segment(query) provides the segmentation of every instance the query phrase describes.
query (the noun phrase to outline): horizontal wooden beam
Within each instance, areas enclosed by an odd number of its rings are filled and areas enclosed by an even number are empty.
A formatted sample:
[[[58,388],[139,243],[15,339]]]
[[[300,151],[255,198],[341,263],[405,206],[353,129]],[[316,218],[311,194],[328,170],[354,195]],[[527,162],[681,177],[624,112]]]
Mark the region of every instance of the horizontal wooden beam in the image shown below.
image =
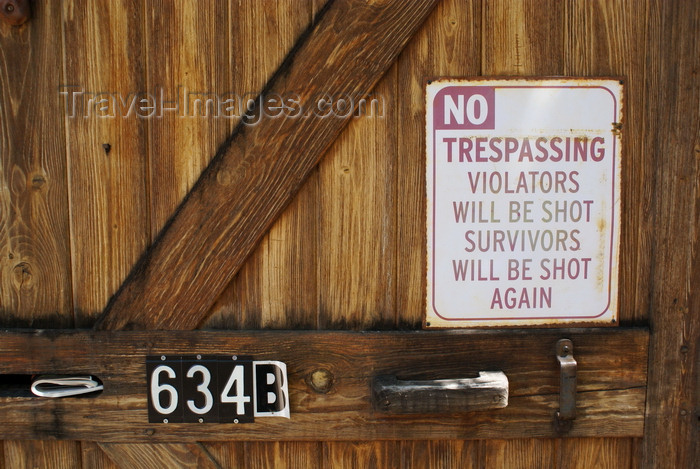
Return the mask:
[[[96,327],[103,330],[133,329],[195,329],[202,323],[214,302],[267,231],[301,186],[307,176],[354,114],[343,108],[335,112],[327,106],[341,100],[357,108],[390,66],[414,33],[427,17],[437,0],[391,0],[376,2],[360,0],[329,1],[310,29],[297,43],[261,94],[252,119],[244,119],[221,147],[188,195],[161,232],[151,248],[140,260],[107,306]]]
[[[646,386],[648,330],[634,329],[371,332],[277,331],[236,332],[220,331],[101,332],[85,331],[7,331],[0,333],[0,377],[15,374],[94,374],[104,382],[104,393],[94,397],[53,399],[30,397],[10,397],[12,393],[0,387],[0,437],[10,439],[72,439],[111,442],[184,442],[226,440],[310,440],[506,438],[572,436],[642,436]],[[261,418],[250,424],[151,424],[147,419],[146,355],[173,354],[248,354],[259,360],[278,360],[287,363],[292,418]],[[470,378],[480,371],[504,371],[509,381],[509,402],[507,408],[478,412],[456,411],[452,413],[395,415],[372,409],[371,384],[376,376],[395,376],[402,380]],[[561,435],[554,426],[554,414],[558,407],[559,365],[554,353],[556,341],[564,337],[572,339],[578,366],[577,417],[568,433]]]

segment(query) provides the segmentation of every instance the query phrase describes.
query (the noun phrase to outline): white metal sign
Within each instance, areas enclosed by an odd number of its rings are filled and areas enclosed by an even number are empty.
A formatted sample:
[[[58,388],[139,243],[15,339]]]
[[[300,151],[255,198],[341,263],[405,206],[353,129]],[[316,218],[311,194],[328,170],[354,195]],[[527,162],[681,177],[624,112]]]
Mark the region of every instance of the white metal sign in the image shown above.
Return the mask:
[[[518,326],[569,323],[614,325],[617,317],[618,253],[620,225],[620,174],[622,81],[610,79],[478,79],[472,80],[442,79],[429,81],[426,88],[427,143],[427,327]]]

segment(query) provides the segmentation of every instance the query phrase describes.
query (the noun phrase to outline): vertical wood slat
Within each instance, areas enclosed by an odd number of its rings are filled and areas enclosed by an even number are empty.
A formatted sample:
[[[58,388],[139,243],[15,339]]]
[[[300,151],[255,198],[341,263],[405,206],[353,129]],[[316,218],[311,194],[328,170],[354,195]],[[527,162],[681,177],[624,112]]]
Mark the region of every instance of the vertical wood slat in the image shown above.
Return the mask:
[[[70,267],[65,146],[62,105],[59,89],[62,66],[61,53],[60,4],[42,4],[36,6],[32,21],[18,28],[0,22],[0,171],[0,311],[3,316],[3,327],[68,327],[72,325]]]
[[[81,444],[82,467],[86,469],[119,469],[119,466],[114,463],[96,442],[83,441]]]
[[[558,467],[562,469],[586,469],[590,468],[611,469],[632,469],[636,467],[633,462],[633,452],[636,445],[633,438],[602,438],[568,439],[560,439],[560,453]]]
[[[652,222],[656,242],[650,256],[651,276],[650,324],[651,328],[644,446],[643,467],[654,467],[662,462],[670,467],[692,467],[697,464],[699,435],[698,414],[699,405],[700,327],[698,316],[700,297],[697,286],[700,282],[700,200],[700,108],[700,82],[697,77],[700,63],[700,3],[688,0],[674,2],[650,1],[648,10],[646,63],[647,67],[644,146],[650,153],[653,177],[647,183],[653,186]]]
[[[30,469],[41,468],[64,469],[72,469],[80,466],[80,445],[78,442],[56,441],[50,441],[6,441],[4,451],[5,467],[15,469]]]
[[[227,3],[191,1],[175,3],[161,2],[144,6],[144,22],[138,25],[142,31],[145,52],[144,89],[151,93],[161,105],[142,125],[147,126],[148,152],[137,156],[147,163],[147,196],[140,201],[150,216],[150,225],[145,227],[152,240],[190,189],[220,144],[233,127],[232,122],[220,115],[219,98],[225,99],[231,79],[228,57],[228,18]],[[218,467],[201,445],[184,444],[151,445],[99,444],[100,448],[115,462],[124,467]]]
[[[231,91],[232,73],[229,62],[228,39],[228,2],[190,0],[177,2],[162,1],[150,3],[145,12],[146,20],[144,34],[146,46],[147,86],[157,96],[173,103],[165,104],[166,108],[178,108],[148,119],[150,145],[148,154],[150,185],[151,238],[155,237],[183,199],[233,127],[234,119],[227,116],[219,103]]]
[[[439,440],[435,441],[400,441],[401,467],[405,469],[444,468],[477,469],[481,467],[480,459],[482,442],[477,440]],[[396,463],[393,467],[399,467]]]
[[[228,328],[315,328],[317,320],[317,244],[316,227],[318,199],[318,172],[314,169],[299,192],[264,237],[212,308],[205,327]],[[230,47],[231,69],[235,71],[234,91],[242,97],[256,97],[277,69],[302,32],[311,22],[315,8],[311,0],[290,2],[244,2],[231,7]]]
[[[553,439],[515,439],[513,440],[488,440],[484,442],[484,448],[483,452],[484,456],[483,463],[484,467],[499,467],[513,469],[544,468],[549,468],[560,467],[557,460],[557,451],[558,441]],[[583,439],[575,439],[575,446]]]
[[[651,200],[651,186],[648,182],[653,166],[654,155],[644,150],[643,139],[635,137],[644,134],[643,116],[645,104],[644,80],[646,71],[644,39],[647,7],[646,1],[608,2],[602,0],[593,2],[565,2],[564,74],[574,76],[625,76],[624,124],[622,184],[621,252],[625,253],[622,257],[619,288],[620,322],[624,325],[637,324],[648,319],[651,250],[653,235],[653,225],[649,216]],[[640,440],[631,438],[600,441],[593,439],[565,441],[561,447],[560,467],[636,467],[631,458]]]
[[[482,75],[552,76],[563,74],[563,24],[564,2],[549,0],[514,0],[483,1],[482,50]]]
[[[245,444],[245,469],[256,469],[277,468],[284,469],[305,468],[312,469],[316,468],[321,469],[325,467],[322,463],[322,446],[320,442],[277,442],[271,443],[249,442]]]
[[[395,228],[396,234],[396,309],[399,315],[398,324],[418,329],[422,322],[425,309],[426,280],[425,275],[426,261],[425,150],[425,78],[440,76],[478,76],[481,68],[481,1],[444,0],[440,3],[421,29],[414,37],[398,60],[397,109],[388,110],[398,115],[395,137],[397,141],[395,208],[396,216]]]
[[[364,329],[391,328],[395,325],[394,288],[395,262],[393,248],[394,218],[393,214],[396,148],[391,136],[395,134],[396,122],[395,102],[396,68],[392,67],[377,85],[370,96],[379,100],[382,117],[366,115],[355,117],[335,142],[319,165],[320,181],[320,231],[319,254],[320,269],[319,286],[319,324],[321,329]]]
[[[146,92],[143,51],[143,5],[140,1],[122,0],[103,4],[82,0],[62,2],[65,33],[65,82],[86,93],[77,103],[82,103],[75,116],[66,118],[68,145],[68,172],[70,191],[71,236],[73,259],[74,306],[77,327],[90,327],[140,254],[148,245],[148,212],[146,187],[147,155],[146,119],[138,117],[136,108],[130,108],[131,100],[145,98],[134,94]],[[105,111],[97,111],[102,105],[89,105],[90,93],[94,99],[98,93],[110,103]]]
[[[66,177],[66,146],[62,104],[59,92],[62,70],[60,3],[41,3],[35,6],[32,21],[20,27],[12,27],[0,22],[0,311],[3,327],[70,327],[73,323],[68,201],[68,185]],[[0,441],[0,468],[47,467],[66,468],[72,466],[71,456],[80,450],[77,442]]]
[[[518,76],[547,75],[562,75],[564,65],[564,3],[550,0],[546,1],[526,0],[510,1],[501,0],[482,3],[481,69],[483,75],[489,76],[508,75]],[[557,467],[555,440],[490,440],[484,442],[481,464],[486,467]]]
[[[100,447],[119,467],[131,469],[155,469],[188,468],[216,469],[221,467],[201,444],[121,444],[101,443]]]
[[[653,178],[654,155],[646,149],[640,136],[644,134],[643,119],[646,95],[643,85],[646,71],[644,38],[647,6],[645,0],[630,0],[619,2],[600,0],[591,2],[566,2],[565,52],[564,74],[574,76],[620,76],[626,79],[623,113],[624,117],[623,142],[621,242],[619,317],[622,325],[631,325],[643,323],[648,319],[651,255],[653,244],[654,227],[650,215],[652,185],[647,182]]]
[[[370,469],[389,468],[399,467],[401,459],[400,448],[400,442],[394,441],[368,441],[366,442],[333,442],[324,444],[323,461],[323,467],[338,469],[345,469],[366,468]]]

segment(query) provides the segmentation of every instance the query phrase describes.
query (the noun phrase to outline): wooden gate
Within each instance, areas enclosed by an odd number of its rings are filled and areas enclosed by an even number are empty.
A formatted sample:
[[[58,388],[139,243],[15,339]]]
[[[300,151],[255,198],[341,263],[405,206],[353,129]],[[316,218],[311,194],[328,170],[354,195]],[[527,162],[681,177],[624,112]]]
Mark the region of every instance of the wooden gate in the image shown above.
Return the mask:
[[[694,1],[421,0],[411,1],[194,1],[164,2],[67,0],[62,2],[34,2],[31,20],[20,26],[0,23],[0,326],[5,327],[0,344],[0,469],[24,467],[660,467],[691,468],[698,455],[699,267],[698,261],[700,120],[700,6]],[[477,334],[419,333],[425,298],[424,80],[434,76],[561,76],[625,76],[622,225],[619,329],[484,331]],[[286,424],[262,423],[247,427],[149,427],[145,417],[144,354],[179,345],[213,352],[231,342],[296,363],[290,374],[293,418]],[[368,378],[380,370],[440,365],[443,371],[473,371],[459,360],[504,368],[511,378],[511,406],[502,414],[480,413],[387,417],[371,412]],[[93,400],[38,401],[9,394],[17,376],[50,366],[80,370],[97,367],[108,377],[121,366],[140,386]],[[265,117],[253,112],[247,125],[215,103],[230,97],[297,93],[305,104],[328,90],[367,98],[368,106],[343,119]],[[550,425],[557,402],[557,363],[550,346],[563,336],[572,337],[581,356],[579,404],[583,412],[568,433]],[[17,329],[64,329],[41,334]]]

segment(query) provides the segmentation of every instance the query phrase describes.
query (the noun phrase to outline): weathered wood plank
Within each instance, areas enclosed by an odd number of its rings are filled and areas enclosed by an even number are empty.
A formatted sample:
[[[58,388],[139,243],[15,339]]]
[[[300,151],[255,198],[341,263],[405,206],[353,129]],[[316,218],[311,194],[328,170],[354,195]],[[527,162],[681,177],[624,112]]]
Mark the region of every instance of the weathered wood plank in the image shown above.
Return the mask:
[[[324,448],[324,462],[323,467],[331,467],[340,469],[369,468],[381,468],[400,467],[401,458],[400,449],[401,447],[399,442],[387,441],[379,441],[373,442],[360,441],[356,442],[335,442],[326,444]]]
[[[395,131],[396,125],[395,101],[396,67],[392,67],[377,85],[368,99],[363,113],[353,120],[329,150],[327,156],[319,165],[320,182],[319,305],[319,325],[325,329],[385,329],[394,327],[396,320],[395,298],[394,197],[396,149]]]
[[[308,118],[266,118],[254,125],[241,124],[221,148],[151,249],[136,266],[120,290],[109,303],[99,324],[102,329],[153,327],[165,329],[189,329],[201,324],[211,305],[293,195],[348,119],[322,118],[314,115]],[[314,26],[298,43],[268,85],[262,96],[275,92],[282,94],[296,92],[301,106],[307,109],[315,102],[315,95],[321,91],[336,96],[346,93],[366,94],[379,79],[432,8],[434,0],[417,0],[411,5],[396,1],[369,5],[359,1],[335,2],[326,9]]]
[[[480,468],[480,450],[482,442],[474,440],[445,440],[441,441],[401,441],[401,467],[406,469],[413,468],[419,469],[426,468],[449,468],[472,469]]]
[[[399,57],[396,102],[398,116],[396,124],[397,155],[396,162],[397,180],[395,185],[396,241],[396,309],[401,312],[397,321],[401,325],[416,328],[422,324],[425,308],[426,231],[425,162],[425,78],[440,76],[475,76],[480,74],[481,60],[481,1],[446,0],[439,3],[432,14]]]
[[[562,27],[564,23],[564,2],[553,0],[497,0],[483,3],[482,48],[482,70],[484,75],[512,75],[525,76],[529,75],[550,76],[561,75],[563,70],[563,40]]]
[[[66,177],[64,115],[59,90],[62,72],[61,35],[60,4],[35,5],[33,21],[19,28],[0,23],[0,312],[2,325],[18,327],[68,327],[72,325],[71,304],[70,257],[68,231],[68,187]]]
[[[104,393],[91,399],[0,398],[0,417],[8,437],[85,439],[119,442],[218,440],[225,438],[264,440],[418,439],[557,436],[551,421],[558,404],[559,367],[553,353],[556,341],[564,334],[575,342],[578,371],[577,418],[568,436],[639,436],[642,431],[646,372],[646,329],[593,330],[564,331],[537,330],[492,332],[384,332],[366,333],[298,331],[222,332],[186,331],[101,333],[69,332],[8,332],[0,334],[2,358],[0,373],[96,373],[106,385]],[[258,358],[283,360],[288,366],[292,419],[268,419],[234,427],[221,424],[193,425],[181,424],[149,425],[146,410],[145,355],[152,354],[196,353],[246,353]],[[390,416],[372,411],[369,385],[376,375],[395,375],[403,379],[432,379],[466,376],[485,369],[502,370],[510,381],[509,407],[491,412]],[[328,393],[316,393],[308,383],[310,375],[321,367],[331,372],[335,383]]]
[[[637,468],[633,465],[632,456],[632,438],[586,438],[581,440],[571,439],[563,439],[560,443],[560,458],[558,467],[562,469],[586,469],[591,468],[610,469]]]
[[[557,463],[557,451],[558,441],[551,439],[541,439],[529,438],[527,439],[499,440],[490,440],[484,442],[483,459],[485,467],[517,469],[542,468],[549,468],[560,467]],[[574,446],[579,444],[580,439],[571,439]]]
[[[619,316],[621,324],[628,325],[642,322],[647,319],[649,310],[650,265],[654,226],[649,216],[652,185],[648,183],[654,166],[652,153],[644,150],[644,139],[637,137],[644,134],[643,116],[645,103],[644,78],[646,70],[644,35],[646,16],[646,0],[633,0],[618,2],[595,1],[589,2],[565,2],[564,74],[574,76],[620,76],[625,78],[624,126],[623,137],[621,252],[619,292]],[[589,464],[591,456],[602,450],[594,439],[580,441],[578,445],[568,441],[562,448],[561,467],[583,461],[582,467],[595,467],[597,464]],[[631,467],[627,456],[606,467]],[[620,440],[617,445],[633,444],[631,440]]]
[[[645,150],[644,139],[638,137],[644,135],[645,90],[643,84],[647,67],[645,63],[645,42],[639,39],[644,37],[645,22],[646,0],[633,0],[610,2],[601,0],[588,2],[565,2],[564,74],[571,76],[615,76],[624,77],[626,82],[623,112],[625,125],[623,130],[622,167],[621,253],[619,291],[619,316],[622,326],[642,323],[648,318],[649,302],[651,252],[653,245],[654,226],[650,216],[652,185],[648,183],[652,177],[655,155]]]
[[[35,4],[32,21],[20,27],[12,27],[0,21],[0,324],[6,327],[69,327],[73,325],[70,245],[69,238],[68,184],[66,176],[66,149],[63,104],[59,91],[63,73],[61,30],[61,5],[57,2]],[[41,443],[29,441],[0,441],[0,468],[71,467],[70,455],[77,455],[79,444],[72,442]]]
[[[700,3],[688,0],[673,2],[652,1],[649,5],[646,34],[645,131],[643,144],[654,160],[649,183],[653,188],[651,221],[656,236],[650,258],[651,274],[650,326],[653,333],[650,338],[647,418],[645,426],[643,467],[654,467],[661,463],[670,467],[694,467],[698,460],[700,385],[700,322],[698,316],[700,297],[697,286],[700,282],[700,188],[698,184],[700,180],[700,82],[698,75],[700,64]]]
[[[113,462],[97,443],[88,441],[82,441],[81,445],[82,467],[86,469],[118,469],[119,466]]]
[[[144,32],[147,69],[147,83],[163,105],[164,110],[148,120],[150,176],[149,186],[152,239],[158,233],[194,184],[220,144],[230,133],[237,119],[228,115],[220,103],[228,97],[232,80],[228,38],[229,24],[228,4],[214,1],[189,0],[177,2],[160,1],[149,3],[145,13],[146,18]]]
[[[316,328],[318,307],[317,268],[318,171],[314,168],[298,193],[265,235],[213,307],[205,326],[230,329],[241,328]],[[243,2],[231,6],[230,52],[232,69],[236,71],[233,78],[234,88],[239,95],[256,96],[273,74],[295,42],[312,21],[314,6],[311,0],[291,2]]]
[[[310,469],[317,468],[321,469],[328,466],[323,465],[323,456],[321,443],[315,442],[247,442],[245,445],[245,468],[250,469],[255,469],[278,468],[283,469],[308,468]]]
[[[146,126],[149,110],[141,111],[137,100],[146,98],[146,83],[143,57],[143,2],[123,0],[103,4],[82,0],[62,1],[65,39],[65,81],[74,87],[66,90],[70,110],[66,120],[68,144],[68,173],[70,185],[71,239],[74,292],[73,296],[77,327],[90,327],[148,243],[148,209],[146,187],[147,161],[147,139]]]
[[[192,468],[215,469],[221,467],[201,444],[196,443],[182,444],[121,444],[101,443],[99,447],[120,467],[126,469],[151,469]]]
[[[19,442],[11,441],[5,442],[5,464],[6,468],[19,469],[52,468],[59,469],[74,469],[80,460],[80,444],[76,442],[54,441],[23,441]]]
[[[564,60],[564,2],[553,0],[497,0],[482,3],[483,18],[481,42],[481,71],[484,76],[555,76],[563,74]],[[481,464],[485,467],[510,467],[548,467],[543,463],[551,461],[555,442],[529,440],[518,442],[504,440],[485,442]]]
[[[228,441],[230,442],[209,442],[205,444],[206,449],[219,464],[222,468],[237,469],[244,469],[248,460],[246,453],[246,443],[241,441],[235,442]]]

